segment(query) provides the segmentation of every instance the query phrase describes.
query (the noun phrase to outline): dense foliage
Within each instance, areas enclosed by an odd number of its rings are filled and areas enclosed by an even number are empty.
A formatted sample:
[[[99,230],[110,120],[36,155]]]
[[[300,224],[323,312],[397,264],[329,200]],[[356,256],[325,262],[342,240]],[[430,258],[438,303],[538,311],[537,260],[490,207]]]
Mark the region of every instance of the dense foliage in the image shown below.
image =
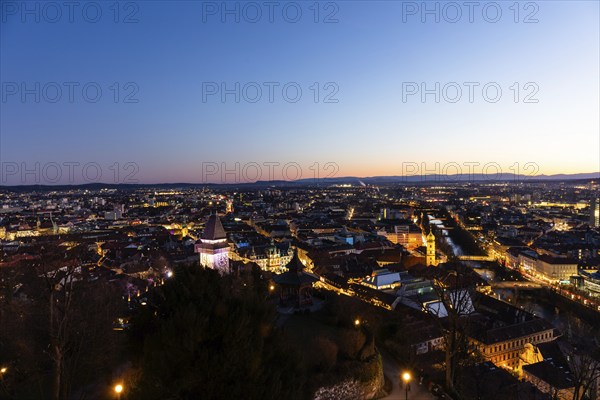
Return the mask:
[[[84,398],[108,386],[103,380],[113,371],[121,356],[120,335],[112,329],[112,324],[120,310],[121,297],[117,288],[109,282],[91,279],[86,263],[86,250],[78,248],[65,251],[52,248],[44,251],[40,261],[20,263],[14,269],[0,268],[0,364],[10,371],[0,378],[0,398],[15,399],[53,399]],[[15,280],[23,283],[23,289],[14,297]]]
[[[266,300],[266,284],[257,270],[240,277],[220,277],[216,271],[193,266],[178,268],[169,282],[150,293],[147,305],[141,310],[133,321],[132,334],[133,343],[138,345],[137,351],[141,370],[137,382],[132,382],[131,397],[147,399],[209,399],[230,398],[261,399],[297,399],[306,398],[304,374],[299,371],[294,349],[288,346],[275,327],[275,310]]]

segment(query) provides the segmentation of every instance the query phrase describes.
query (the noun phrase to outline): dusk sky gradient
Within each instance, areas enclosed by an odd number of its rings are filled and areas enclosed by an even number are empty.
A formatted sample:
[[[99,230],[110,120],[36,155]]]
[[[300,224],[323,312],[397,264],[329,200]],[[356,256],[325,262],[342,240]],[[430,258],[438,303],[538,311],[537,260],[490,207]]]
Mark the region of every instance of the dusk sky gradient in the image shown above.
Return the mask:
[[[498,23],[485,22],[479,7],[471,24],[465,14],[458,23],[434,22],[432,15],[422,24],[419,13],[403,22],[403,2],[337,1],[337,23],[314,23],[310,2],[299,2],[303,15],[298,23],[285,22],[280,8],[275,11],[275,23],[269,23],[265,8],[259,23],[221,21],[221,15],[203,15],[203,3],[191,1],[138,1],[137,23],[114,23],[110,2],[102,2],[102,19],[97,23],[86,22],[76,10],[73,24],[64,15],[56,24],[8,14],[4,3],[0,29],[2,96],[0,122],[0,162],[33,163],[96,162],[104,168],[102,181],[111,182],[110,164],[133,162],[140,166],[135,178],[143,183],[207,181],[201,171],[203,162],[233,163],[296,162],[302,166],[304,177],[311,177],[310,164],[332,162],[340,166],[336,176],[401,175],[403,162],[426,163],[433,170],[435,162],[497,162],[508,173],[510,164],[535,162],[543,174],[593,172],[600,171],[599,78],[599,1],[538,1],[537,23],[514,23],[511,2],[500,2],[503,15]],[[297,103],[286,102],[277,88],[273,103],[268,102],[265,89],[257,104],[212,95],[203,103],[203,82],[224,82],[230,87],[239,82],[297,82],[304,92]],[[104,91],[98,103],[87,103],[76,88],[74,102],[68,102],[66,89],[58,103],[6,94],[7,82],[23,83],[74,82],[97,82]],[[403,102],[403,82],[426,82],[430,88],[437,82],[480,82],[473,103],[468,102],[466,88],[457,104],[413,95]],[[109,86],[118,81],[122,97],[127,81],[139,86],[138,103],[114,102]],[[510,86],[519,81],[522,97],[529,92],[522,87],[529,81],[539,86],[538,103],[514,102]],[[488,103],[481,95],[481,85],[496,81],[504,91],[498,103]],[[338,103],[323,103],[326,82],[336,83]],[[315,104],[310,86],[315,82],[321,83],[320,101]],[[16,174],[2,184],[27,183]],[[321,3],[321,20],[332,10]],[[530,12],[521,9],[520,21]]]

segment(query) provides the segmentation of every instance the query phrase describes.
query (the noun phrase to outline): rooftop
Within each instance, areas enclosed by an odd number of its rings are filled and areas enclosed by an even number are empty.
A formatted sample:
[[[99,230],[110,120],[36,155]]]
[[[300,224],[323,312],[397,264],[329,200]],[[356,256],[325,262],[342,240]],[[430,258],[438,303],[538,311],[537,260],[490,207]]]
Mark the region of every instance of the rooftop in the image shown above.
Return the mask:
[[[226,233],[220,220],[217,214],[211,214],[206,224],[203,232],[200,238],[207,240],[219,240],[227,238]]]

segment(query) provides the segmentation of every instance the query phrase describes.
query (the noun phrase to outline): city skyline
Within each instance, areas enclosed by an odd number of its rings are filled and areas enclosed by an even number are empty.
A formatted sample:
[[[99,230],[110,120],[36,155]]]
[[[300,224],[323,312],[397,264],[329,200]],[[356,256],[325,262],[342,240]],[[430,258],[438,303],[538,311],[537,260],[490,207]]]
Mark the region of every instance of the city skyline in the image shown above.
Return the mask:
[[[0,399],[247,400],[600,400],[600,0],[493,1],[383,0],[207,0],[0,0]]]
[[[319,400],[326,397],[341,400],[387,399],[432,400],[443,398],[518,400],[523,393],[533,399],[593,400],[600,394],[600,357],[598,319],[600,311],[600,240],[597,181],[535,181],[530,182],[421,184],[252,186],[160,187],[156,185],[0,189],[0,350],[0,397],[10,399],[69,399],[74,394],[96,398],[161,399],[169,397]],[[57,358],[57,351],[30,351],[37,348],[66,349],[74,342],[81,345]],[[55,320],[68,322],[57,336]],[[447,364],[450,355],[462,361]]]
[[[282,3],[272,10],[259,2],[255,8],[237,2],[179,2],[170,8],[159,2],[128,2],[115,7],[103,2],[84,9],[51,8],[34,1],[28,10],[19,2],[3,2],[0,47],[2,93],[0,123],[0,160],[4,167],[1,185],[35,184],[34,174],[21,178],[39,162],[42,184],[123,183],[130,172],[138,183],[219,183],[206,180],[201,168],[209,162],[235,169],[234,164],[298,163],[304,173],[298,178],[313,178],[317,162],[323,178],[335,169],[324,170],[325,163],[336,164],[335,177],[404,175],[406,165],[414,163],[429,171],[453,163],[499,164],[503,173],[513,173],[517,163],[522,174],[597,173],[600,169],[598,50],[598,2],[499,3],[499,8],[485,1],[471,10],[462,3],[433,2],[427,10],[418,2],[360,2]],[[98,164],[103,175],[95,180],[77,171],[79,179],[69,182],[67,163]],[[62,181],[53,182],[42,175],[55,176],[51,162],[61,166]],[[528,163],[536,168],[521,170]]]

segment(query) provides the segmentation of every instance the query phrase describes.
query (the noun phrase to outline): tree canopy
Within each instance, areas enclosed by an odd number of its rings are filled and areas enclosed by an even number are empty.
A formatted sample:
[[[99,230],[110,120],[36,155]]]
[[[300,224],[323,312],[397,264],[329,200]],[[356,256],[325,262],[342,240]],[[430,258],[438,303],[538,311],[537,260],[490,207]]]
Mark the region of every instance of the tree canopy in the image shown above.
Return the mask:
[[[265,301],[266,285],[259,272],[255,271],[240,278],[222,277],[215,271],[195,266],[178,268],[164,286],[158,287],[149,293],[148,301],[133,321],[132,334],[133,343],[139,343],[138,351],[141,370],[140,379],[133,385],[132,397],[148,399],[187,399],[192,398],[213,399],[222,398],[225,393],[228,398],[265,399],[305,399],[304,374],[299,370],[295,350],[284,341],[275,327],[275,314],[273,306]]]

